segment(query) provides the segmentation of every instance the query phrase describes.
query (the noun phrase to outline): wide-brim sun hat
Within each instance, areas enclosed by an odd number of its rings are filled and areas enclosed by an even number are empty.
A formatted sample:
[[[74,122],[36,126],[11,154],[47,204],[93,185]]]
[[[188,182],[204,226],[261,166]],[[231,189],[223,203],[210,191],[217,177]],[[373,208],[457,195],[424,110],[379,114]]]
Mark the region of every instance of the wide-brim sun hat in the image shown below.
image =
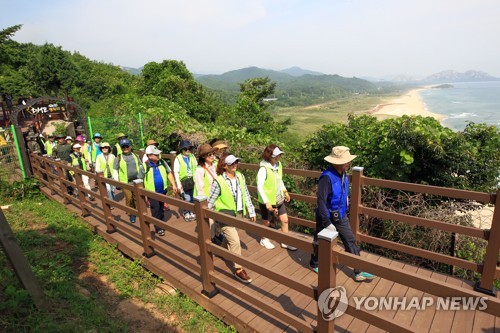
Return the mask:
[[[66,136],[66,138],[64,139],[69,140],[73,140],[71,136]]]
[[[145,151],[146,156],[147,155],[153,154],[156,155],[160,155],[162,151],[158,149],[155,145],[148,145]]]
[[[206,143],[202,145],[201,145],[198,150],[198,155],[200,156],[204,156],[215,151],[216,149],[211,146],[210,144]]]
[[[110,144],[108,142],[105,142],[101,143],[101,149],[105,147],[110,148],[111,148]]]
[[[72,148],[73,149],[81,148],[83,147],[79,144],[77,143],[73,145]]]
[[[235,163],[237,161],[241,161],[241,158],[236,157],[233,155],[228,155],[225,159],[224,161],[226,165],[231,165]]]
[[[128,136],[126,134],[122,133],[118,133],[116,138],[118,139],[123,138],[127,138]]]
[[[358,156],[356,155],[352,155],[349,150],[351,150],[347,147],[343,146],[337,146],[332,148],[332,150],[331,154],[325,157],[324,156],[324,160],[332,164],[337,165],[342,165],[347,163],[350,162]]]
[[[146,142],[146,146],[148,146],[158,144],[158,142],[153,139],[151,139]]]
[[[214,142],[212,146],[212,147],[216,149],[220,149],[229,148],[229,147],[224,141],[220,140],[215,142]]]
[[[100,133],[95,133],[93,137],[94,138],[101,138],[102,140],[102,137]]]

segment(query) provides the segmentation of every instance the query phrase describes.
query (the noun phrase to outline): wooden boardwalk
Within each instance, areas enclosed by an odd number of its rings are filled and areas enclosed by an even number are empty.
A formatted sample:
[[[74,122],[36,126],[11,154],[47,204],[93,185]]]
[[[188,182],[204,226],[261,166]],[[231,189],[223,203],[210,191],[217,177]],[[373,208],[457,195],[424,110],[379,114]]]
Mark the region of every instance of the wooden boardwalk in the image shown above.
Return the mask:
[[[166,212],[165,220],[170,226],[191,236],[188,240],[167,231],[165,236],[154,238],[156,255],[149,258],[144,257],[139,221],[134,224],[129,223],[124,211],[118,208],[111,211],[117,226],[117,232],[107,234],[100,200],[90,203],[94,211],[91,215],[84,218],[94,231],[111,243],[116,244],[118,249],[131,258],[140,259],[146,268],[157,275],[162,277],[175,287],[225,322],[234,325],[240,332],[298,332],[296,328],[289,325],[286,320],[277,318],[244,301],[240,297],[225,290],[224,284],[236,286],[239,293],[249,294],[276,308],[285,310],[310,324],[313,329],[316,325],[317,304],[314,299],[247,269],[254,282],[245,286],[234,278],[228,264],[216,255],[214,260],[215,274],[225,283],[216,285],[220,292],[210,299],[202,295],[202,285],[199,250],[197,239],[196,222],[185,222],[179,213],[179,208],[171,206],[171,210]],[[377,311],[381,316],[396,323],[409,325],[415,332],[500,332],[500,317],[479,311],[452,311],[436,310],[435,305],[422,310]],[[257,236],[240,230],[242,246],[242,257],[250,259],[308,285],[317,286],[318,276],[308,268],[309,254],[300,250],[293,252],[282,249],[275,241],[276,249],[268,250],[259,245]],[[337,268],[337,285],[345,287],[350,300],[353,296],[376,296],[418,297],[431,296],[417,290],[379,277],[369,283],[358,283],[353,280],[351,269],[342,265]],[[391,267],[414,274],[421,274],[454,285],[473,290],[473,283],[364,252],[362,256],[369,258],[373,262],[385,263]],[[383,330],[349,315],[345,314],[335,320],[335,332],[378,332]],[[63,204],[63,197],[59,194],[52,194],[49,188],[43,186],[42,191],[46,196]],[[77,214],[82,214],[77,200],[66,205],[66,209]],[[300,235],[300,237],[311,240],[310,236]]]

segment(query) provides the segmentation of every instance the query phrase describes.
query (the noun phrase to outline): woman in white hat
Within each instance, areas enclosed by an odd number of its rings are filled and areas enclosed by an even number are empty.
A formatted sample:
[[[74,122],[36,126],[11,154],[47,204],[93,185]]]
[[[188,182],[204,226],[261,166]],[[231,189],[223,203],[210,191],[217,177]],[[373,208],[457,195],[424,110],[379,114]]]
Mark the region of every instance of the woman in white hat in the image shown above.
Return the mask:
[[[275,144],[269,144],[263,151],[257,178],[258,201],[262,217],[262,222],[264,226],[270,226],[274,215],[274,224],[278,218],[281,223],[281,229],[283,233],[288,233],[288,217],[285,202],[290,202],[290,197],[284,184],[282,179],[283,175],[282,166],[280,159],[284,152]],[[267,249],[272,249],[276,247],[268,238],[262,237],[259,243]],[[281,247],[293,251],[297,250],[295,247],[281,243]]]
[[[220,159],[217,168],[217,177],[212,184],[208,201],[208,209],[215,208],[216,211],[233,216],[243,217],[248,215],[253,223],[256,219],[255,211],[243,174],[237,171],[238,164],[241,159],[231,155],[223,154]],[[240,240],[237,229],[234,226],[222,225],[221,230],[224,235],[224,239],[222,246],[227,248],[231,252],[241,255],[241,249]],[[235,271],[234,274],[237,279],[244,283],[251,283],[252,279],[248,275],[241,265],[233,262]]]
[[[311,255],[310,264],[310,268],[318,274],[318,255],[317,236],[320,231],[326,228],[337,231],[346,251],[356,255],[360,255],[360,249],[357,244],[347,216],[348,207],[349,183],[348,178],[346,173],[349,168],[351,161],[358,156],[351,154],[348,147],[342,146],[337,146],[332,149],[331,154],[323,158],[332,165],[322,173],[319,179],[317,197],[316,222],[316,230],[314,236],[314,248],[315,252]],[[355,280],[359,282],[376,278],[372,274],[354,269]]]

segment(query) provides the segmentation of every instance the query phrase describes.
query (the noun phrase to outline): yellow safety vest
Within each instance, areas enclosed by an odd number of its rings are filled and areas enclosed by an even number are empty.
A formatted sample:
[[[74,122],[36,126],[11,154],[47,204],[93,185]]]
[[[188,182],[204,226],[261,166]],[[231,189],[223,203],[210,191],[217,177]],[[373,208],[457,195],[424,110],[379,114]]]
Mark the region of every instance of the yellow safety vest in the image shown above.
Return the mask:
[[[281,162],[278,162],[278,168],[277,172],[267,166],[263,166],[266,170],[266,178],[264,184],[264,192],[268,199],[271,205],[276,205],[276,201],[277,193],[278,182],[281,182],[283,173],[282,166]],[[258,197],[258,202],[264,204],[265,204],[259,192]]]
[[[215,211],[230,210],[236,213],[237,205],[236,200],[231,189],[223,175],[219,175],[215,180],[219,184],[220,192],[219,196],[215,202]],[[243,215],[246,215],[246,185],[243,176],[240,172],[236,171],[236,175],[242,196]]]

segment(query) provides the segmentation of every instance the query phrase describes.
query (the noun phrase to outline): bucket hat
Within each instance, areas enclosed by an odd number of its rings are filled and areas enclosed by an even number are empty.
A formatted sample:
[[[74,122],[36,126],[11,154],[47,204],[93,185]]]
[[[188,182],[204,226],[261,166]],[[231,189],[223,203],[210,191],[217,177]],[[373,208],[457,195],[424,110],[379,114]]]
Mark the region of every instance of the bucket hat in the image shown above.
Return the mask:
[[[186,148],[190,149],[192,146],[190,141],[188,140],[182,140],[180,143],[179,149],[182,151],[182,150]]]

